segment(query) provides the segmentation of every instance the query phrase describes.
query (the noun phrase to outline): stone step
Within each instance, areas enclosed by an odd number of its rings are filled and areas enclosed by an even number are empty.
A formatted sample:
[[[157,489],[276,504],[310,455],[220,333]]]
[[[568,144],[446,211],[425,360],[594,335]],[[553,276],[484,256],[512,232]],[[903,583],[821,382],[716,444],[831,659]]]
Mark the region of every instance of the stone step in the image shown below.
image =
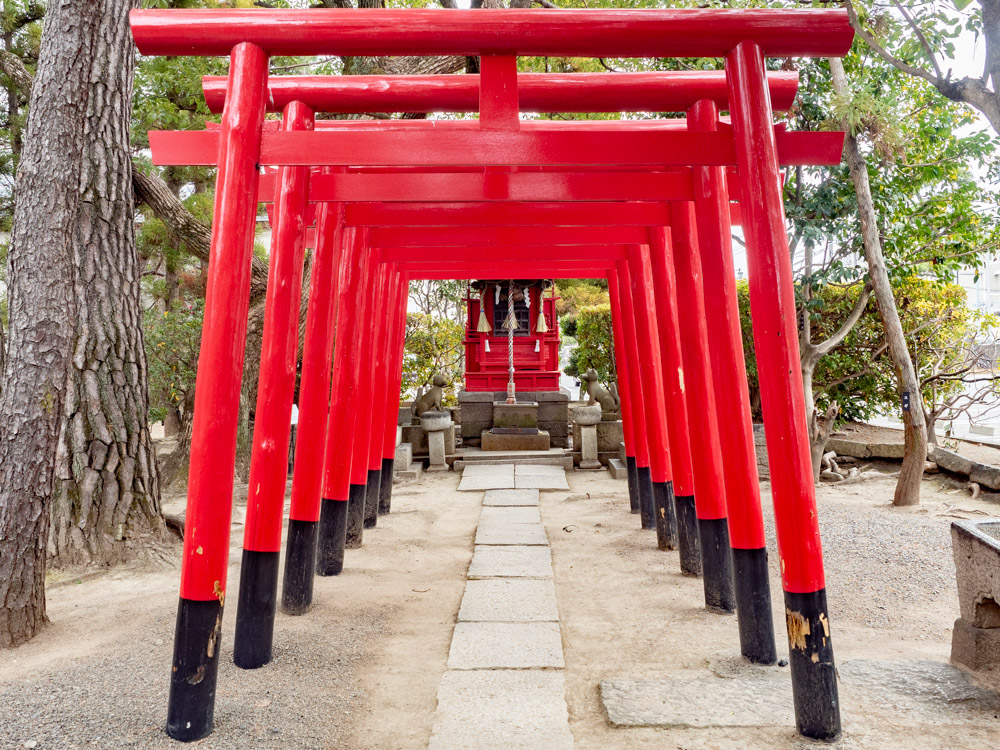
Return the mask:
[[[484,460],[480,459],[469,460],[464,458],[456,458],[453,467],[455,471],[462,472],[467,466],[482,465],[507,465],[511,464],[522,465],[545,465],[561,467],[566,470],[573,470],[573,460],[571,455],[548,457],[531,457],[491,459]]]
[[[408,468],[394,471],[394,481],[403,482],[419,482],[422,477],[424,469],[422,462],[410,462]]]
[[[413,448],[411,443],[406,442],[398,444],[395,450],[395,456],[394,458],[396,466],[409,467],[413,460]]]
[[[622,463],[627,463],[625,442],[619,442],[619,458]]]
[[[613,458],[609,460],[608,467],[609,474],[616,479],[623,480],[627,480],[627,467],[625,462],[618,458]]]

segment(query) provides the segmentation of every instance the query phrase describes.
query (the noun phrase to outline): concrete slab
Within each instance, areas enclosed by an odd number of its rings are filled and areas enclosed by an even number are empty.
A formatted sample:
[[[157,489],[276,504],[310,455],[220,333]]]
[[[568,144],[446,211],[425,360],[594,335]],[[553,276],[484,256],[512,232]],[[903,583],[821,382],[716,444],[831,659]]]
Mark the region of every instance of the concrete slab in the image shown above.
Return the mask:
[[[537,506],[539,502],[539,491],[535,489],[518,490],[514,489],[487,490],[483,502],[483,506]]]
[[[504,622],[458,622],[455,628],[448,660],[448,668],[461,670],[484,669],[521,669],[564,668],[564,662],[559,624],[554,622],[508,623]]]
[[[525,622],[558,621],[554,584],[550,580],[506,579],[468,580],[458,616],[458,621],[499,622]]]
[[[510,465],[491,465],[489,466],[469,466],[462,472],[462,480],[458,488],[459,491],[479,491],[493,489],[514,489],[514,467]]]
[[[539,523],[524,523],[514,524],[503,522],[495,522],[483,521],[478,525],[475,541],[476,545],[536,545],[547,546],[548,542],[543,526]]]
[[[515,466],[515,476],[548,476],[555,477],[564,476],[565,472],[561,466],[547,465],[519,464]]]
[[[573,750],[573,738],[569,730],[563,672],[534,670],[462,671],[455,670],[444,673],[438,694],[438,705],[429,750],[496,750],[500,748],[512,750]]]
[[[550,550],[544,546],[492,546],[476,545],[467,576],[471,579],[488,578],[526,578],[551,579],[553,575]]]
[[[698,677],[659,679],[616,678],[600,681],[601,698],[611,724],[618,726],[683,727],[752,727],[769,726],[794,727],[794,720],[790,678],[787,670],[739,679],[724,679],[716,677]]]
[[[515,476],[515,489],[561,490],[567,490],[569,489],[564,470],[560,469],[560,476],[536,475],[519,475]]]
[[[528,506],[526,507],[484,507],[481,512],[480,523],[499,524],[511,524],[540,523],[541,519],[538,506]]]

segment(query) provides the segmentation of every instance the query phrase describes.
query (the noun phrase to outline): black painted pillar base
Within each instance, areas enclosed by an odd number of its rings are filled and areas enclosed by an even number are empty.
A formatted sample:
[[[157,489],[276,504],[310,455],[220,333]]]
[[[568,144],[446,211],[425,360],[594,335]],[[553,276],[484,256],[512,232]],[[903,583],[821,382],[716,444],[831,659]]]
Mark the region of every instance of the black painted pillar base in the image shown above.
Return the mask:
[[[346,548],[354,549],[362,547],[366,502],[366,484],[350,484],[349,493],[346,540]]]
[[[345,553],[348,510],[349,503],[345,500],[324,499],[321,502],[321,512],[317,537],[316,568],[317,575],[324,576],[338,575],[343,570]]]
[[[728,613],[735,611],[735,598],[733,582],[732,556],[730,548],[727,518],[720,519],[698,519],[698,524],[702,561],[704,593],[706,608]]]
[[[175,740],[190,742],[206,737],[212,732],[221,637],[222,605],[218,600],[198,601],[180,598],[175,629],[174,649],[169,692],[166,733]]]
[[[674,499],[672,482],[653,482],[654,504],[654,515],[657,534],[657,542],[659,550],[671,550],[676,549],[678,541],[677,534],[677,521],[674,510]]]
[[[264,552],[243,549],[233,655],[235,666],[245,669],[256,669],[270,662],[272,654],[273,631],[276,605],[279,568],[279,552]]]
[[[650,472],[650,467],[637,467],[637,482],[639,493],[641,524],[642,529],[654,529],[656,525],[655,520],[653,485]]]
[[[376,526],[381,492],[381,469],[369,469],[367,476],[364,523],[364,528],[372,528]]]
[[[380,489],[378,514],[389,514],[391,509],[392,488],[394,472],[394,458],[383,458],[381,468],[381,484]]]
[[[677,496],[675,499],[680,556],[680,564],[681,572],[685,575],[695,577],[701,576],[703,571],[701,549],[697,516],[694,496]]]
[[[318,522],[289,519],[286,543],[286,551],[282,590],[282,612],[291,615],[301,615],[307,612],[311,605],[313,596],[313,583],[315,574]]]
[[[732,548],[734,586],[742,656],[752,663],[766,665],[774,664],[777,660],[771,606],[766,548],[752,549],[742,549]]]
[[[841,732],[840,708],[825,589],[810,593],[784,593],[789,642],[789,657],[797,730],[801,735],[815,740],[832,741],[837,739]]]
[[[630,512],[637,515],[640,511],[640,501],[638,483],[636,460],[634,456],[626,456],[627,480],[630,504]]]

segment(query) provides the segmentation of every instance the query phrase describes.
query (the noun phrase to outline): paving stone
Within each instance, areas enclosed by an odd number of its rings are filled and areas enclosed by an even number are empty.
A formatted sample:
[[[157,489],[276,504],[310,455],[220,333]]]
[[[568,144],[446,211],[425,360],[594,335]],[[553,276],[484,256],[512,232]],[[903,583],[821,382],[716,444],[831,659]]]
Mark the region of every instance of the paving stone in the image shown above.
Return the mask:
[[[464,670],[479,669],[518,669],[563,668],[564,662],[559,624],[555,622],[510,623],[506,622],[458,622],[455,628],[448,660],[448,668]]]
[[[476,545],[540,545],[547,546],[548,542],[543,526],[539,523],[518,523],[482,521],[478,526],[475,541]]]
[[[698,677],[659,679],[616,678],[600,681],[601,698],[611,724],[618,726],[685,727],[748,727],[771,726],[794,727],[794,717],[789,672],[785,671],[738,679],[725,679],[714,677]]]
[[[525,489],[521,490],[513,489],[486,490],[483,506],[537,506],[539,502],[539,491],[536,489]]]
[[[481,512],[480,523],[486,523],[490,524],[499,523],[513,524],[540,523],[541,519],[538,507],[484,507]]]
[[[468,573],[468,578],[493,578],[498,577],[551,579],[553,575],[550,550],[544,546],[492,546],[476,545]]]
[[[514,489],[514,467],[510,465],[466,466],[462,474],[462,478],[458,491],[479,491],[493,489]]]
[[[520,489],[561,490],[569,490],[564,470],[560,469],[560,473],[558,476],[522,474],[515,476],[515,488]]]
[[[515,467],[515,476],[540,476],[561,477],[565,477],[565,471],[561,466],[545,465],[517,464]]]
[[[900,661],[853,660],[838,666],[844,695],[860,700],[873,709],[882,709],[888,713],[908,715],[916,723],[974,721],[978,718],[984,722],[993,722],[1000,707],[1000,694],[988,688],[977,685],[966,672],[947,663],[928,660]]]
[[[517,622],[558,621],[554,584],[550,580],[505,579],[468,580],[458,616],[458,621]]]
[[[428,750],[541,750],[573,750],[573,738],[569,730],[563,672],[547,670],[488,670],[466,671],[446,671],[439,688],[437,713]]]

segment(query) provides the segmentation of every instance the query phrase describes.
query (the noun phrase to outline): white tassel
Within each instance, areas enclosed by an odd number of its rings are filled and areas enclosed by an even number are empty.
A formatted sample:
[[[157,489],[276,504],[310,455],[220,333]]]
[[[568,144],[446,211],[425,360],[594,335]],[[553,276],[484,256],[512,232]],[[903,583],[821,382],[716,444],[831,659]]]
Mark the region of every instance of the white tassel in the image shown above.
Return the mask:
[[[484,294],[481,292],[480,299],[480,314],[477,327],[477,331],[481,333],[490,333],[492,329],[485,314],[484,305]]]

